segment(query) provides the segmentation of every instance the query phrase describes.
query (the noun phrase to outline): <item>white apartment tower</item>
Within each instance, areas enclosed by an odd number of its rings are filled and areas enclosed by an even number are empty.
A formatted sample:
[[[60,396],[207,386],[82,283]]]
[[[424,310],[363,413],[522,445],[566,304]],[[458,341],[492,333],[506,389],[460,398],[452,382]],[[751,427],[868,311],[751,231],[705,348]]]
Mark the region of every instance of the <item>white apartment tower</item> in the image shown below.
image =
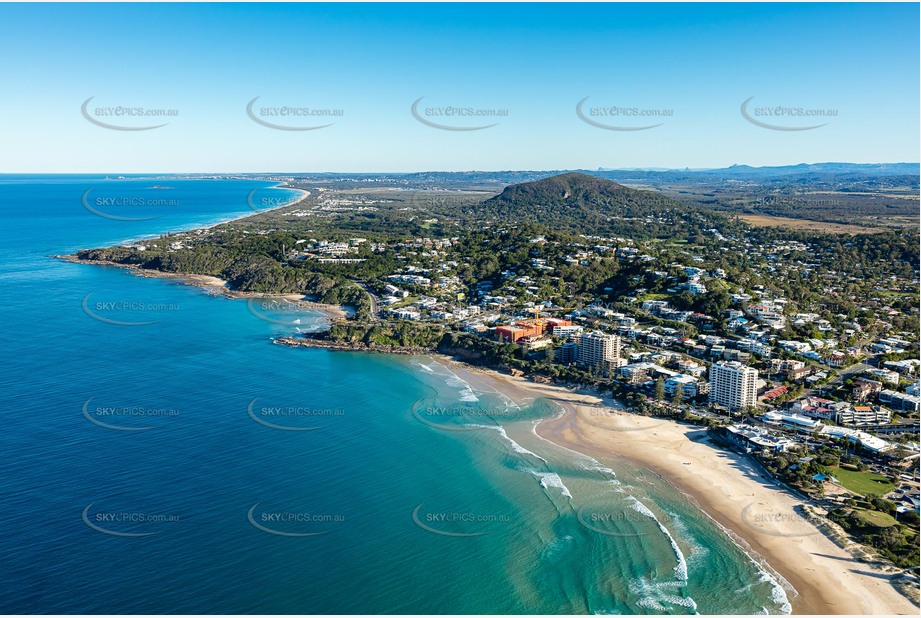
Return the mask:
[[[709,401],[723,406],[732,410],[737,410],[756,405],[757,399],[757,387],[758,373],[756,369],[744,365],[737,361],[722,361],[713,364],[710,370],[710,384]]]
[[[596,367],[608,371],[612,363],[616,366],[620,358],[621,344],[620,338],[616,335],[603,333],[599,331],[579,335],[577,362],[582,365]]]

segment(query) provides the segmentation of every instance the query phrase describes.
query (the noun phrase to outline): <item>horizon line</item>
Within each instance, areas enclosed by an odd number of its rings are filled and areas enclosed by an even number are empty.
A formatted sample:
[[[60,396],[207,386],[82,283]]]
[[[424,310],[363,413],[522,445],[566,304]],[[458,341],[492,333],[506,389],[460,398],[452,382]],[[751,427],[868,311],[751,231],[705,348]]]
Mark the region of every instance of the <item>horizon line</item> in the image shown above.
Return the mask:
[[[232,175],[273,174],[359,174],[404,175],[423,173],[441,173],[446,174],[469,173],[536,172],[693,172],[721,171],[739,167],[747,167],[753,169],[764,169],[803,166],[827,165],[832,164],[862,166],[899,165],[914,165],[921,166],[921,161],[858,162],[840,161],[821,161],[810,163],[802,162],[798,163],[756,166],[745,164],[736,164],[720,167],[627,167],[607,168],[603,167],[591,168],[561,168],[529,169],[525,168],[449,170],[427,169],[420,169],[408,171],[333,170],[317,171],[300,170],[242,171],[146,171],[139,172],[125,171],[51,171],[29,172],[0,172],[0,176],[27,175],[48,175],[127,174],[134,175],[149,174],[172,175]]]

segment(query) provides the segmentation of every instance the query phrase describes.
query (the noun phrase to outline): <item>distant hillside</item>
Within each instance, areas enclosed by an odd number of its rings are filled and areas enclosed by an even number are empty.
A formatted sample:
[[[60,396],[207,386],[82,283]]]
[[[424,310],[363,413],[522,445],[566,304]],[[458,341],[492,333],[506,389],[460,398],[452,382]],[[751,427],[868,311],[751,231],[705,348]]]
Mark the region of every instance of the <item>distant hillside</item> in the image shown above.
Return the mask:
[[[719,170],[708,170],[703,173],[749,177],[753,176],[770,177],[775,177],[791,175],[805,175],[814,174],[818,175],[835,174],[870,176],[884,176],[919,175],[919,163],[896,163],[862,164],[835,162],[778,166],[753,167],[745,165],[735,165]]]
[[[822,163],[757,167],[746,165],[735,165],[724,168],[671,169],[667,168],[599,168],[595,170],[511,170],[450,172],[438,171],[400,173],[316,173],[255,174],[251,176],[275,180],[279,177],[299,181],[326,183],[330,182],[347,181],[363,186],[375,187],[387,184],[444,189],[502,185],[525,183],[570,172],[585,172],[589,175],[621,182],[650,184],[684,182],[712,182],[722,180],[742,180],[761,182],[774,180],[788,182],[791,178],[806,179],[813,178],[825,181],[832,179],[883,179],[901,177],[898,182],[916,186],[921,168],[918,163],[894,163],[864,164],[824,162]]]
[[[921,171],[921,164],[904,162],[894,163],[862,164],[839,162],[825,162],[810,164],[803,163],[783,166],[764,166],[758,167],[739,164],[724,168],[678,169],[654,168],[636,168],[632,169],[602,168],[598,170],[599,175],[607,178],[645,176],[710,177],[746,179],[752,180],[783,177],[788,176],[817,176],[840,175],[868,177],[893,176],[918,176]]]
[[[570,172],[534,181],[508,186],[498,195],[485,201],[481,205],[466,207],[464,217],[474,223],[494,225],[509,223],[539,223],[563,231],[587,234],[616,234],[637,237],[654,237],[685,238],[725,222],[724,218],[688,205],[655,192],[632,189],[603,178],[576,172]]]

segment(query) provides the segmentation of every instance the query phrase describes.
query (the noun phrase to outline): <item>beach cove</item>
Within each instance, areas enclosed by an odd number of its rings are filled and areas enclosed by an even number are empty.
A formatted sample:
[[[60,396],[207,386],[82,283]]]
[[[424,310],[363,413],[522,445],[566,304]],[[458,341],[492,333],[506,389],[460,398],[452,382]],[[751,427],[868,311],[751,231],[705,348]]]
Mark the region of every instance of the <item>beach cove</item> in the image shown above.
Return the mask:
[[[489,386],[520,402],[545,397],[562,407],[559,416],[534,424],[535,434],[557,445],[594,457],[601,462],[621,457],[650,470],[680,490],[756,557],[781,576],[796,593],[790,595],[794,613],[805,614],[913,614],[918,608],[887,581],[897,570],[859,563],[798,513],[804,502],[772,478],[753,461],[726,448],[711,443],[704,428],[629,413],[609,397],[542,384],[496,372],[470,368],[448,360],[464,379]]]

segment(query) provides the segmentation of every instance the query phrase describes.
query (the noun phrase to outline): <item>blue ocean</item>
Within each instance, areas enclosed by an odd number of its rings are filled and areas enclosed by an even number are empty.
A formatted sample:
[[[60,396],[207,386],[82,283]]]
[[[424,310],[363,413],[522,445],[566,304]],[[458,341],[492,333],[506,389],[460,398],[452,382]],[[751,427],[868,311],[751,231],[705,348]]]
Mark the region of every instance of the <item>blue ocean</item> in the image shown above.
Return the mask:
[[[522,407],[494,392],[480,392],[433,358],[295,349],[273,344],[271,338],[325,325],[325,316],[305,310],[297,323],[174,280],[138,277],[120,268],[69,263],[49,257],[216,223],[253,212],[253,207],[297,198],[296,193],[267,182],[100,176],[0,176],[0,276],[3,349],[7,359],[0,383],[5,420],[0,436],[0,494],[4,534],[0,535],[0,613],[117,613],[706,614],[789,613],[789,600],[777,581],[743,552],[715,523],[653,474],[616,460],[601,462],[543,441],[533,431],[535,421],[560,412],[544,400]]]

